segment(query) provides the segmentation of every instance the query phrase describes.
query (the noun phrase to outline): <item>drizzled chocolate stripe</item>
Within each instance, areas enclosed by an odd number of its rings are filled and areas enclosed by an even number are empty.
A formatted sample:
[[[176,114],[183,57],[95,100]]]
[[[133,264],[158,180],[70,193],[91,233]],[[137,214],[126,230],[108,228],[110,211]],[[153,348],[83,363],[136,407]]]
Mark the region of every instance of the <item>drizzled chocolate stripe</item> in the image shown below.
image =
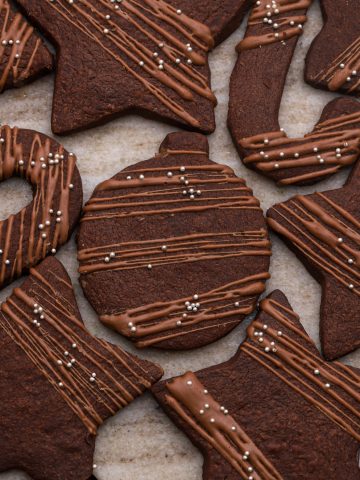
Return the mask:
[[[190,334],[188,328],[194,326],[197,332],[200,329],[212,328],[214,321],[229,319],[228,323],[238,323],[237,315],[248,315],[254,310],[257,298],[265,289],[264,283],[271,276],[266,272],[250,276],[217,288],[211,291],[197,294],[192,297],[188,297],[166,302],[159,302],[124,311],[114,315],[102,315],[100,318],[103,323],[110,326],[124,335],[135,339],[136,345],[141,348],[150,346],[169,339]],[[263,253],[270,256],[270,250]]]
[[[286,204],[282,204],[273,207],[273,211],[281,216],[281,223],[273,218],[267,220],[272,229],[289,240],[321,270],[327,273],[343,285],[351,290],[355,295],[360,296],[360,222],[325,194],[317,193],[315,199],[310,197],[298,196]]]
[[[294,324],[294,320],[298,320],[298,316],[291,310],[271,299],[265,299],[261,304],[261,310],[269,316],[265,324],[259,321],[253,322],[248,329],[248,340],[241,346],[241,350],[270,371],[335,423],[358,441],[360,440],[360,411],[353,406],[353,401],[360,402],[360,379],[350,368],[337,362],[327,363],[318,355],[314,353],[314,347],[310,339]],[[291,331],[291,336],[286,332]]]
[[[105,219],[144,215],[156,215],[168,213],[199,212],[214,209],[249,209],[260,210],[259,203],[251,194],[251,190],[246,186],[244,180],[234,176],[232,169],[222,165],[208,164],[210,165],[187,166],[185,170],[179,173],[171,171],[171,168],[138,169],[134,171],[126,171],[123,179],[110,179],[100,184],[96,189],[98,196],[92,197],[84,208],[86,214],[81,220],[85,222],[101,219]],[[146,187],[146,193],[131,193],[132,188]],[[101,196],[105,192],[119,190],[119,196]],[[120,194],[122,190],[130,189],[130,193]],[[164,208],[154,209],[152,207],[164,204]],[[128,207],[131,211],[125,211]]]
[[[245,431],[228,411],[216,401],[211,394],[194,374],[189,372],[166,383],[167,392],[165,397],[168,405],[194,430],[219,453],[224,457],[239,474],[240,478],[258,480],[283,480],[281,475]]]
[[[239,140],[240,146],[248,152],[243,161],[245,165],[255,165],[258,170],[268,172],[285,169],[299,168],[318,165],[323,167],[313,172],[301,175],[293,175],[281,179],[278,184],[289,185],[304,181],[318,179],[336,172],[343,167],[350,165],[356,161],[360,154],[360,113],[356,112],[322,122],[315,127],[314,131],[303,138],[289,139],[284,131],[268,132]]]
[[[350,93],[360,90],[360,36],[336,58],[334,60],[326,71],[322,70],[315,78],[315,81],[326,82],[330,91],[336,91],[341,89],[345,89]]]
[[[0,326],[24,352],[62,397],[91,433],[95,435],[97,427],[109,416],[116,413],[118,409],[125,406],[150,385],[149,377],[135,358],[105,342],[90,336],[77,316],[76,306],[70,303],[53,284],[62,281],[62,287],[72,291],[72,287],[50,271],[46,273],[52,278],[48,281],[36,270],[31,270],[32,288],[26,291],[18,287],[7,302],[1,306]]]
[[[135,0],[124,0],[120,3],[101,0],[95,4],[90,0],[78,0],[70,4],[65,0],[56,0],[50,4],[60,15],[101,47],[121,65],[167,108],[189,124],[195,127],[199,126],[199,122],[175,98],[192,102],[196,100],[194,93],[216,104],[216,99],[211,91],[207,77],[201,73],[197,67],[206,65],[206,54],[214,45],[212,36],[208,27],[188,17],[162,0],[146,0],[142,2]],[[127,32],[127,26],[135,27],[140,35],[138,39]],[[153,45],[153,51],[144,45],[141,39],[144,35]],[[158,82],[172,91],[173,95],[169,96],[159,87]],[[139,73],[139,65],[144,73]]]
[[[15,85],[26,79],[29,75],[35,59],[42,44],[40,37],[34,35],[34,29],[24,18],[20,13],[15,13],[7,0],[0,0],[0,66],[0,93],[9,84]]]
[[[310,5],[312,0],[277,0],[274,2],[267,0],[258,0],[250,15],[248,23],[249,27],[258,27],[260,32],[255,35],[251,32],[246,34],[245,38],[241,41],[237,47],[238,52],[245,50],[252,49],[278,42],[283,42],[293,37],[303,34],[303,26],[307,19],[303,12],[307,10]],[[293,13],[286,17],[287,13]]]
[[[214,233],[194,234],[186,236],[155,240],[128,242],[90,248],[79,251],[78,256],[81,263],[79,270],[81,274],[91,273],[106,270],[124,270],[144,267],[150,263],[153,267],[157,266],[193,262],[223,258],[241,256],[271,255],[269,241],[264,230],[257,231],[243,231],[228,233]],[[111,252],[111,263],[104,261],[109,252]]]
[[[25,179],[34,187],[34,195],[32,203],[16,215],[11,215],[7,220],[0,222],[0,286],[20,275],[24,269],[33,266],[51,252],[55,253],[57,248],[68,240],[71,221],[70,215],[70,198],[72,189],[82,187],[73,184],[76,171],[76,157],[72,154],[67,154],[62,146],[54,147],[51,139],[34,132],[31,147],[26,149],[19,139],[23,134],[19,129],[6,126],[0,129],[0,181],[4,181],[15,175]]]

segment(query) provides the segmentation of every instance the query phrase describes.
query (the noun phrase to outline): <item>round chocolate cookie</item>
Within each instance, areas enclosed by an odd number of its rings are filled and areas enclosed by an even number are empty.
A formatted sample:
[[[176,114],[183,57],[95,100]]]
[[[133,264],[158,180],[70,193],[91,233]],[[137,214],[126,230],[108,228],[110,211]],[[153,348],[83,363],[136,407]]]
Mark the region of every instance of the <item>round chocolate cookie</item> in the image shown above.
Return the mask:
[[[54,140],[38,132],[3,126],[0,130],[0,182],[15,176],[20,177],[28,181],[33,187],[33,201],[18,213],[9,217],[0,223],[0,288],[14,280],[31,267],[36,265],[49,254],[55,254],[58,248],[68,240],[80,216],[82,205],[82,182],[77,168],[75,155],[66,151],[63,147]]]
[[[86,206],[78,237],[78,253],[80,264],[81,284],[88,299],[104,323],[133,340],[138,347],[153,346],[172,349],[187,349],[205,345],[225,335],[254,310],[258,297],[264,290],[269,268],[270,244],[261,208],[244,181],[236,176],[231,168],[209,161],[207,139],[198,133],[172,133],[165,139],[157,156],[129,167],[112,178],[98,185]]]

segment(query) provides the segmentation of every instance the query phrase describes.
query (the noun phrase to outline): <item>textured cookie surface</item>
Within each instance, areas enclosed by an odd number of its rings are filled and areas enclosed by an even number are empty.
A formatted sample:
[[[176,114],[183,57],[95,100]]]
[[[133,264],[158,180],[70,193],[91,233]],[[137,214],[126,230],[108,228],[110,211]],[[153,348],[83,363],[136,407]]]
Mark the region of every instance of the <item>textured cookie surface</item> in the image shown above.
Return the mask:
[[[268,225],[279,234],[305,265],[311,274],[321,283],[322,291],[320,334],[323,352],[326,358],[333,359],[346,354],[360,347],[360,323],[359,319],[360,301],[360,164],[358,163],[344,187],[335,190],[304,196],[298,195],[288,201],[274,206],[268,212]]]
[[[214,110],[217,101],[211,90],[207,55],[214,45],[214,37],[210,27],[218,26],[213,30],[218,41],[232,31],[241,19],[245,11],[246,0],[226,1],[223,10],[218,0],[211,2],[211,9],[206,8],[206,2],[151,0],[125,0],[121,2],[112,2],[108,0],[83,0],[72,2],[65,0],[47,1],[20,0],[19,2],[33,21],[38,23],[42,30],[57,46],[57,71],[53,107],[52,128],[55,133],[63,134],[102,123],[119,114],[135,112],[205,132],[211,132],[215,129]],[[198,17],[209,22],[209,26],[199,22]]]
[[[320,33],[313,42],[307,55],[305,75],[306,81],[316,87],[360,96],[360,5],[358,0],[320,0],[324,19],[324,25]]]
[[[131,402],[162,375],[162,370],[155,365],[128,354],[120,348],[91,336],[85,329],[79,313],[70,279],[60,262],[53,258],[48,258],[35,269],[20,288],[16,288],[11,296],[1,307],[0,318],[0,358],[2,367],[0,379],[0,429],[1,437],[0,472],[15,468],[23,470],[35,480],[88,480],[93,469],[93,455],[96,431],[103,421]]]
[[[248,338],[240,347],[237,354],[228,362],[199,371],[161,382],[153,387],[153,393],[166,413],[204,454],[203,480],[258,480],[262,479],[273,480],[354,480],[359,478],[360,416],[360,371],[337,362],[329,363],[324,361],[302,327],[298,317],[292,310],[286,298],[280,291],[276,291],[261,303],[259,317],[248,327]]]
[[[235,327],[247,314],[251,313],[268,277],[270,246],[263,216],[259,203],[243,180],[237,177],[229,167],[210,161],[208,157],[208,142],[201,134],[175,133],[168,136],[163,143],[157,156],[128,168],[98,186],[86,206],[78,237],[78,251],[82,286],[87,297],[104,323],[133,340],[138,347],[155,346],[162,348],[181,349],[197,347],[218,339]]]
[[[53,66],[53,62],[52,55],[41,38],[23,16],[23,15],[15,10],[13,4],[8,0],[0,0],[0,92],[11,87],[17,87],[51,70]]]
[[[58,248],[66,242],[71,234],[79,218],[82,206],[82,185],[80,175],[76,166],[76,158],[74,154],[68,152],[54,140],[38,132],[5,126],[0,128],[0,182],[15,176],[20,177],[29,182],[33,189],[33,201],[18,213],[0,223],[0,288],[10,282],[38,263],[49,254],[54,254]]]
[[[250,15],[247,31],[245,37],[238,47],[238,58],[231,80],[228,124],[235,144],[243,162],[246,166],[272,179],[281,185],[306,184],[314,183],[336,173],[339,169],[356,161],[360,153],[360,105],[357,101],[347,98],[336,99],[328,104],[323,111],[320,119],[313,131],[302,138],[289,138],[279,124],[279,111],[287,74],[290,66],[298,38],[306,21],[306,10],[311,2],[307,0],[269,2],[265,0],[259,0]],[[339,147],[343,152],[338,152]]]

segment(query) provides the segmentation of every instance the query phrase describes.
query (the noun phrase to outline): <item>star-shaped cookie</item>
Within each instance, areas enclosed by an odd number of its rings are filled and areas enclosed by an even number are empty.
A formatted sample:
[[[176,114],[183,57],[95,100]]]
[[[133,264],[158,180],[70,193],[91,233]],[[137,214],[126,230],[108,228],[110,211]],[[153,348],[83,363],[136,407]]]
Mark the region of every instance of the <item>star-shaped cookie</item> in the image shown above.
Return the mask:
[[[308,270],[322,286],[322,293],[320,335],[323,353],[326,358],[330,360],[344,355],[360,347],[360,178],[360,162],[358,162],[345,185],[341,188],[305,196],[298,195],[287,201],[274,206],[267,212],[269,225],[286,243],[296,254]]]
[[[6,89],[12,87],[18,87],[53,69],[53,58],[51,53],[44,42],[22,14],[15,9],[12,0],[0,0],[0,93]]]
[[[25,180],[32,186],[33,194],[33,201],[19,212],[0,222],[0,288],[9,283],[37,264],[49,254],[54,254],[68,240],[76,225],[80,215],[82,206],[82,184],[80,175],[76,165],[76,156],[71,152],[66,151],[64,147],[51,138],[36,131],[2,126],[0,130],[0,182],[5,181],[12,177],[19,177]]]
[[[293,311],[286,298],[279,290],[261,302],[259,315],[249,327],[247,339],[240,347],[236,355],[228,362],[162,382],[153,386],[153,393],[166,413],[188,436],[204,455],[203,480],[355,480],[359,478],[360,414],[360,371],[337,362],[329,363],[324,361],[301,325],[299,318]]]
[[[245,36],[238,46],[238,59],[231,77],[228,124],[234,141],[244,165],[275,181],[280,185],[302,185],[315,183],[337,172],[342,168],[356,161],[360,154],[360,103],[350,98],[338,98],[326,105],[317,124],[312,132],[301,138],[289,138],[279,123],[279,112],[287,74],[291,63],[299,35],[303,33],[303,27],[307,20],[306,11],[312,0],[284,0],[278,1],[258,0],[250,15]]]
[[[358,0],[320,0],[325,25],[310,47],[306,60],[305,78],[307,82],[316,87],[360,96],[360,6]]]
[[[13,293],[1,307],[0,318],[0,359],[1,363],[0,388],[0,435],[1,441],[0,472],[15,468],[25,471],[35,480],[87,480],[92,474],[96,431],[105,420],[127,405],[161,377],[163,371],[157,366],[127,353],[120,348],[90,335],[85,329],[78,309],[70,279],[59,261],[50,257],[34,269],[21,287],[14,289]]]
[[[211,1],[209,10],[208,2],[200,1],[178,0],[171,2],[164,0],[78,0],[71,2],[67,0],[19,0],[19,4],[57,47],[57,71],[53,104],[52,127],[54,133],[63,134],[93,126],[107,121],[117,115],[132,112],[157,118],[189,128],[209,133],[215,129],[214,110],[217,101],[210,87],[210,74],[207,57],[215,42],[214,34],[218,41],[231,32],[240,21],[245,11],[246,0]],[[199,21],[198,17],[209,22],[209,27]]]

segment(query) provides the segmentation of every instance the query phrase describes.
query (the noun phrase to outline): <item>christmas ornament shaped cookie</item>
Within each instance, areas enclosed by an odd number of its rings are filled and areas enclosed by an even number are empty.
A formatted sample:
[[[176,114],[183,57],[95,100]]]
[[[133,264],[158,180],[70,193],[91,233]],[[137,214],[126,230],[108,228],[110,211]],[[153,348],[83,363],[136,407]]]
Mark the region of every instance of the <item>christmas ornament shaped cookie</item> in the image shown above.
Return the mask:
[[[94,466],[93,457],[97,428],[108,418],[114,415],[161,377],[163,371],[154,364],[140,359],[105,341],[91,336],[85,329],[76,302],[70,279],[59,261],[50,257],[33,270],[20,288],[16,288],[6,302],[1,306],[0,319],[0,355],[2,367],[0,379],[0,430],[1,434],[0,473],[14,468],[23,470],[35,480],[95,480],[91,477]]]
[[[96,187],[93,195],[85,207],[78,237],[78,255],[80,263],[80,281],[86,296],[104,324],[133,340],[139,348],[151,346],[172,349],[187,349],[201,346],[217,340],[229,332],[254,310],[258,296],[263,292],[268,273],[271,250],[263,214],[258,201],[242,179],[237,177],[231,168],[209,160],[208,140],[200,134],[178,132],[169,135],[161,145],[159,154],[152,159],[131,166]]]
[[[339,362],[328,363],[324,361],[303,328],[284,295],[280,291],[276,291],[261,302],[259,314],[249,327],[246,340],[240,347],[236,355],[227,362],[194,373],[190,373],[155,384],[152,391],[166,413],[202,452],[204,456],[203,480],[258,480],[262,479],[277,480],[307,479],[312,480],[355,480],[359,477],[360,419],[360,371]]]

